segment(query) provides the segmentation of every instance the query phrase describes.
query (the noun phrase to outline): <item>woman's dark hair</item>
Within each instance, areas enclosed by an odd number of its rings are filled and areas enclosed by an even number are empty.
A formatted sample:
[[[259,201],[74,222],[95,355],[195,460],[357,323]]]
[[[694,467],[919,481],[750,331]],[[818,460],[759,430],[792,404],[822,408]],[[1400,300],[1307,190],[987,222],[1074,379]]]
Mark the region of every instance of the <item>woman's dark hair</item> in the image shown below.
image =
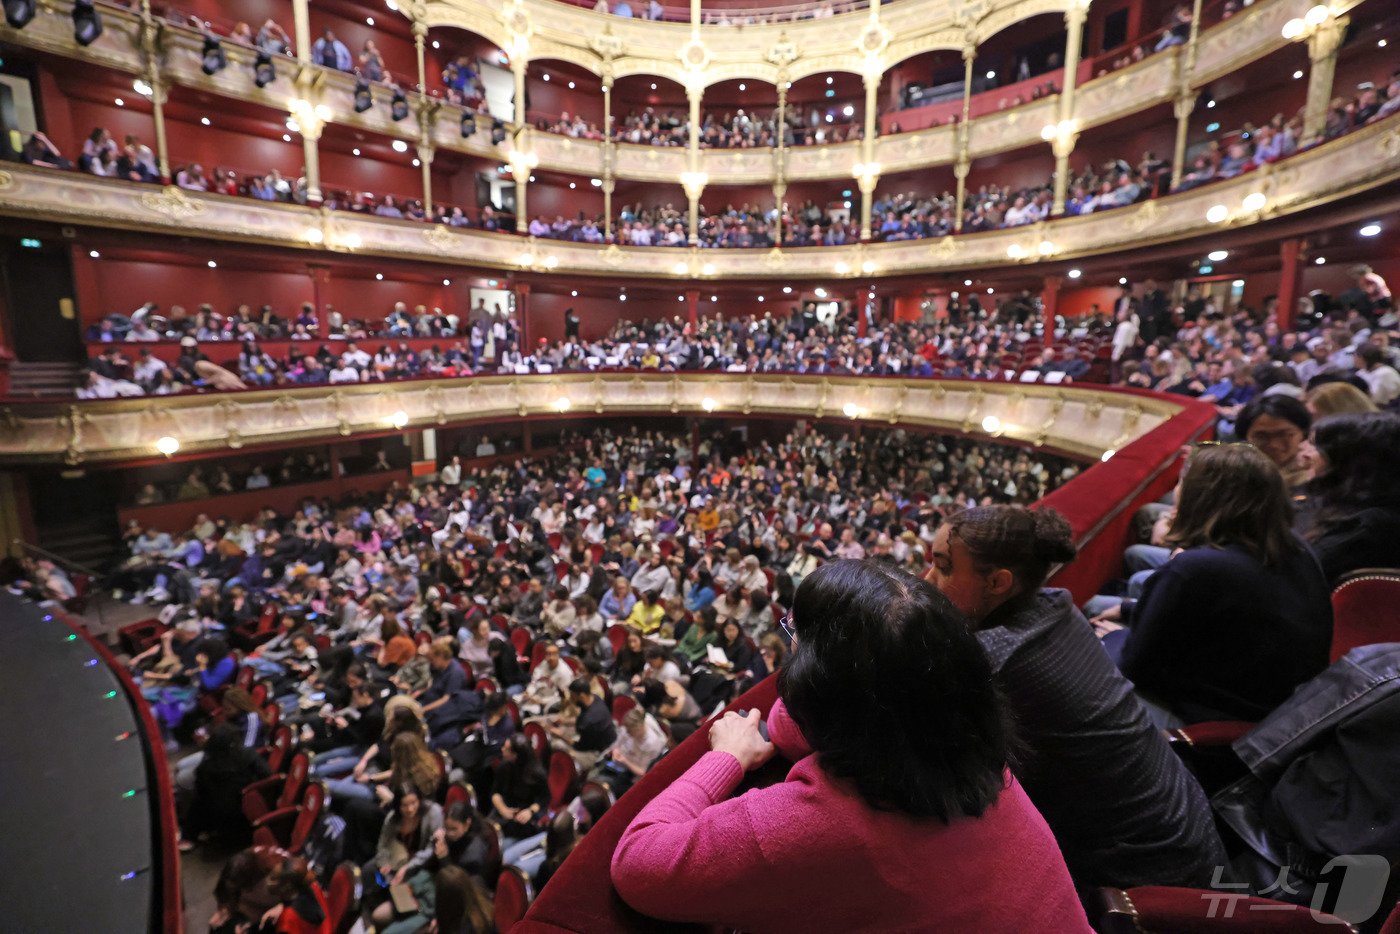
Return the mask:
[[[1053,566],[1073,560],[1077,552],[1072,539],[1072,529],[1068,521],[1054,509],[1029,509],[1019,506],[998,505],[969,508],[956,513],[947,520],[949,538],[961,542],[984,574],[1001,567],[1011,571],[1022,593],[1035,590],[1044,584]]]
[[[446,865],[434,875],[435,917],[438,934],[482,934],[494,930],[493,915],[489,903],[479,887],[464,869],[456,865]]]
[[[1245,444],[1203,446],[1194,450],[1185,465],[1176,512],[1165,543],[1178,548],[1237,546],[1267,565],[1277,566],[1299,547],[1292,531],[1293,508],[1282,476],[1272,461],[1255,447]]]
[[[508,697],[504,691],[496,691],[486,695],[483,701],[484,710],[488,713],[492,713],[506,706]]]
[[[715,585],[713,575],[707,570],[701,568],[696,571],[696,582],[698,586],[702,588],[707,587],[713,590]]]
[[[468,835],[478,835],[481,830],[479,817],[472,805],[465,801],[457,801],[450,805],[445,812],[444,819],[468,825]]]
[[[1313,523],[1309,535],[1315,537],[1349,520],[1360,510],[1368,508],[1400,509],[1400,416],[1389,413],[1338,414],[1321,420],[1314,429],[1314,444],[1325,459],[1326,470],[1308,483],[1305,489],[1313,506]]]
[[[405,781],[394,786],[391,810],[395,816],[401,816],[402,802],[409,796],[418,798],[421,805],[425,803],[423,794],[415,784]]]
[[[998,799],[1005,783],[1010,731],[989,664],[967,619],[933,586],[883,562],[842,560],[824,564],[805,577],[796,592],[792,617],[799,635],[793,653],[779,673],[778,691],[793,718],[818,755],[820,766],[835,777],[851,781],[869,807],[948,822],[960,816],[979,816]]]
[[[1266,415],[1285,420],[1295,425],[1305,435],[1310,431],[1312,418],[1305,404],[1297,399],[1285,394],[1272,394],[1257,396],[1241,410],[1236,420],[1235,431],[1236,437],[1242,440],[1246,439],[1253,424],[1260,416]]]
[[[769,596],[764,590],[756,589],[750,593],[750,607],[752,612],[760,612],[769,606],[770,602]]]

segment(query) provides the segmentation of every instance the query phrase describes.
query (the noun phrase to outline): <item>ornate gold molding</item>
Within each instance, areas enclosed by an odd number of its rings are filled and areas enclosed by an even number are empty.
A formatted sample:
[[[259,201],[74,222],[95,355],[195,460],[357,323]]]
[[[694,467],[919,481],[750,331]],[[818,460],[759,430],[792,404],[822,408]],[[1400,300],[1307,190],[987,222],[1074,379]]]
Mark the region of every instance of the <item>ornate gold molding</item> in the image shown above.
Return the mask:
[[[114,228],[418,260],[469,267],[692,282],[733,278],[785,281],[959,272],[1069,259],[1207,236],[1223,227],[1237,227],[1315,208],[1400,178],[1400,160],[1386,157],[1400,146],[1400,115],[1234,179],[1127,207],[1018,228],[932,239],[823,248],[753,250],[636,248],[532,239],[253,200],[165,190],[69,172],[15,165],[8,169],[12,183],[0,189],[0,214]],[[1224,220],[1213,222],[1206,216],[1215,206],[1224,208]]]
[[[418,24],[461,26],[528,57],[565,60],[612,79],[629,74],[661,75],[688,86],[738,78],[775,82],[822,72],[884,70],[924,50],[962,49],[1027,16],[1068,10],[1072,0],[898,0],[881,8],[875,52],[862,45],[868,31],[864,12],[770,26],[701,26],[699,46],[692,46],[688,24],[617,18],[554,0],[524,0],[503,5],[477,0],[427,0],[412,11]],[[354,112],[354,76],[276,58],[277,79],[260,90],[250,80],[254,51],[229,42],[223,45],[230,65],[211,77],[202,72],[202,37],[192,29],[171,26],[163,31],[162,72],[167,82],[286,110],[302,93],[294,83],[299,69],[309,67],[333,123],[504,162],[512,143],[491,144],[488,120],[473,137],[461,138],[462,109],[445,103],[426,119],[424,130],[408,121],[394,123],[385,106]],[[72,0],[47,0],[44,12],[21,31],[0,25],[0,39],[142,75],[140,15],[104,6],[104,35],[87,49],[74,43],[69,17]],[[1313,0],[1260,0],[1227,21],[1202,33],[1191,85],[1197,87],[1289,44],[1281,35],[1282,23],[1305,14]],[[1178,90],[1180,49],[1170,49],[1125,69],[1082,83],[1077,90],[1072,118],[1081,130],[1107,123],[1171,100]],[[1039,144],[1043,127],[1056,121],[1057,96],[971,119],[968,151],[970,159]],[[873,158],[885,173],[953,163],[957,157],[954,126],[943,125],[878,137]],[[685,149],[617,144],[614,178],[672,183],[690,168]],[[542,169],[602,177],[603,142],[533,133],[532,148]],[[717,184],[765,184],[774,179],[773,152],[766,150],[702,150],[699,169]],[[851,177],[853,166],[862,161],[860,143],[790,148],[785,176],[792,181]],[[1330,8],[1340,16],[1361,0],[1336,0]],[[707,66],[697,73],[686,55],[704,55]]]
[[[363,434],[539,416],[560,417],[617,414],[749,414],[839,418],[871,424],[897,424],[975,433],[989,416],[998,420],[994,434],[1000,439],[1094,459],[1152,430],[1191,403],[1125,393],[1102,387],[1066,387],[921,379],[793,376],[788,374],[647,373],[615,372],[430,380],[70,403],[14,403],[0,436],[0,464],[117,462],[156,456],[154,441],[168,434],[178,439],[181,452],[234,451],[246,445],[315,442]]]

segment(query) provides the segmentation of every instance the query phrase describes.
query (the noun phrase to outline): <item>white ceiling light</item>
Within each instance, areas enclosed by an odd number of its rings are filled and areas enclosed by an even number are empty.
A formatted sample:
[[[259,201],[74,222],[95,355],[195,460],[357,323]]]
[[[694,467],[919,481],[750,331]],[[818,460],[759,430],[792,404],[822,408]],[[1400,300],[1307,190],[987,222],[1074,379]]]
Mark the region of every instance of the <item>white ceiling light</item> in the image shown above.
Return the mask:
[[[443,286],[449,286],[452,284],[451,283],[450,279],[443,279],[442,282]]]
[[[793,290],[791,286],[784,286],[782,290],[784,294],[791,294]]]
[[[571,297],[578,297],[578,291],[576,290],[571,290]]]
[[[374,19],[371,17],[367,17],[366,22],[368,26],[374,26]]]
[[[408,145],[406,141],[399,139],[395,139],[392,144],[392,148],[397,152],[402,153],[407,151]]]
[[[1316,257],[1314,261],[1315,265],[1324,265],[1326,262],[1326,258],[1321,256]]]
[[[973,282],[969,279],[965,279],[964,282],[964,287],[968,287],[972,286]]]
[[[1082,275],[1082,270],[1075,268],[1077,269],[1070,269],[1067,274],[1070,279],[1079,279]]]
[[[574,81],[569,81],[567,85],[569,89],[575,89],[576,85]]]
[[[121,98],[117,98],[113,101],[117,107],[124,107],[124,100]]]
[[[1228,251],[1224,250],[1215,250],[1207,254],[1208,259],[1213,262],[1221,262],[1227,259],[1229,255]]]
[[[100,254],[97,250],[93,250],[89,252],[90,258],[96,259],[100,258]]]
[[[1261,192],[1254,192],[1245,197],[1241,205],[1246,211],[1255,212],[1262,210],[1267,202],[1266,196]]]
[[[385,278],[384,277],[382,273],[377,273],[375,277],[377,281],[381,281]]]
[[[819,287],[814,290],[815,297],[823,299],[826,298],[828,294],[824,288]]]
[[[741,91],[741,92],[746,90],[746,84],[741,82],[738,86],[739,91]]]
[[[1116,454],[1116,450],[1110,448],[1101,454],[1101,462],[1107,462]]]
[[[988,433],[995,433],[1000,430],[1001,426],[1000,419],[993,415],[988,415],[982,421],[982,428]]]
[[[212,269],[217,268],[217,262],[212,259],[207,262],[208,268]]]
[[[361,155],[361,152],[359,148],[352,148],[352,154],[357,157]]]
[[[994,80],[996,76],[996,72],[989,70],[986,74],[987,80]]]
[[[206,116],[201,118],[201,124],[205,126],[210,126],[212,121]]]
[[[1373,237],[1378,235],[1382,229],[1380,225],[1376,223],[1371,223],[1360,228],[1359,232],[1362,237]]]
[[[1121,277],[1118,281],[1120,285],[1127,285],[1129,280],[1125,277]]]
[[[542,81],[549,82],[551,79],[549,73],[544,73],[542,77]]]
[[[1217,224],[1222,222],[1227,219],[1229,213],[1228,209],[1225,205],[1217,204],[1208,209],[1206,216],[1207,221],[1213,224]]]
[[[179,451],[180,446],[180,442],[172,436],[164,436],[156,440],[155,444],[156,450],[168,458]]]
[[[1232,281],[1232,287],[1238,289],[1242,289],[1245,285],[1245,281],[1242,279],[1236,279]]]

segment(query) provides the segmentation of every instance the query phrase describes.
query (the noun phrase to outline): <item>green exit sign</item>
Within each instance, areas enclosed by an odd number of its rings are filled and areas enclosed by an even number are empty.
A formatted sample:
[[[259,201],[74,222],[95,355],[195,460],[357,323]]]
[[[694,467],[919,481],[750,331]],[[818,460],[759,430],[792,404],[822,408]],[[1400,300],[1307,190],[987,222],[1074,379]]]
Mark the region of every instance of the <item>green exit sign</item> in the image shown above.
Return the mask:
[[[22,238],[20,241],[20,245],[25,248],[38,249],[42,247],[42,243],[39,239],[31,238]]]

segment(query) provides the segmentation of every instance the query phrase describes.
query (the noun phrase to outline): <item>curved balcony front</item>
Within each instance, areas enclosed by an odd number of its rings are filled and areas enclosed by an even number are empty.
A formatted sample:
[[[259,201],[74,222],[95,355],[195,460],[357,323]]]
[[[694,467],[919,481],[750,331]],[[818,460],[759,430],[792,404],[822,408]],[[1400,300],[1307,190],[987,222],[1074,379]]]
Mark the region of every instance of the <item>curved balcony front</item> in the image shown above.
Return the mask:
[[[617,371],[543,376],[491,376],[122,400],[16,404],[0,413],[0,464],[65,462],[71,465],[148,459],[158,455],[154,442],[168,436],[178,440],[181,454],[235,450],[252,446],[309,442],[352,436],[533,417],[591,417],[597,415],[769,415],[925,427],[966,434],[995,426],[992,437],[1094,461],[1134,441],[1194,402],[1101,387],[1062,387],[953,380],[702,373],[667,374]]]
[[[394,220],[359,214],[153,187],[61,171],[15,165],[0,172],[0,213],[55,221],[302,248],[408,259],[481,268],[665,280],[848,278],[957,272],[1066,260],[1195,238],[1298,213],[1400,179],[1400,119],[1400,114],[1233,179],[1117,209],[976,234],[853,246],[762,250],[600,246]]]

